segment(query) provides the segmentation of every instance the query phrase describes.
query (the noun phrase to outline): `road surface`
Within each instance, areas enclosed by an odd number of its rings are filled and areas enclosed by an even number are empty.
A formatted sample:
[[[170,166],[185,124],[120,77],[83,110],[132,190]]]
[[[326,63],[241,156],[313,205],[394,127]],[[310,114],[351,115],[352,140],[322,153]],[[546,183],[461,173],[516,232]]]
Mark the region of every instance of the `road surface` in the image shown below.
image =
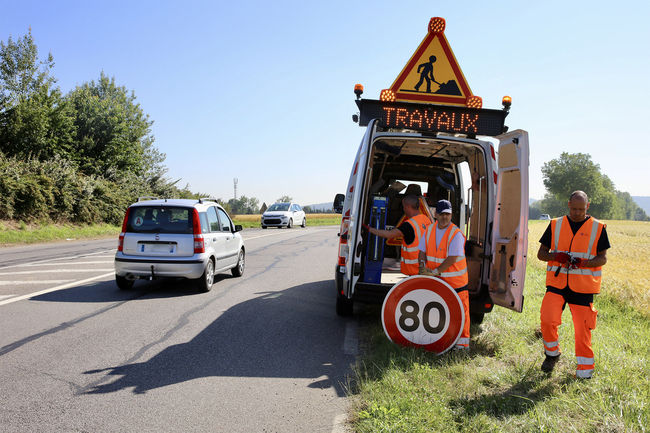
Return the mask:
[[[211,292],[199,293],[185,280],[138,281],[132,291],[119,291],[113,280],[113,257],[117,240],[83,241],[0,249],[0,432],[56,431],[75,432],[338,432],[345,431],[346,386],[357,351],[356,321],[336,317],[334,310],[333,272],[337,249],[336,227],[293,228],[243,231],[247,253],[246,270],[242,278],[220,273]]]

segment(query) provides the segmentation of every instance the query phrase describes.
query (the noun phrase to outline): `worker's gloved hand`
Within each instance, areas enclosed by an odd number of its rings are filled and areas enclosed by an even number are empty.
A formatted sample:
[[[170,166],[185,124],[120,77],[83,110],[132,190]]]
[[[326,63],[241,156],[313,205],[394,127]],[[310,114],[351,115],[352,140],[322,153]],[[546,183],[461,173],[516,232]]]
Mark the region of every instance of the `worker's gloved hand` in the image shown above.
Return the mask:
[[[368,224],[363,223],[362,225],[362,229],[369,232],[369,230],[370,228]]]
[[[570,268],[572,269],[583,268],[585,263],[587,262],[587,259],[579,258],[573,258],[570,263]]]
[[[571,257],[569,254],[562,252],[558,253],[554,253],[553,260],[562,264],[570,263]]]

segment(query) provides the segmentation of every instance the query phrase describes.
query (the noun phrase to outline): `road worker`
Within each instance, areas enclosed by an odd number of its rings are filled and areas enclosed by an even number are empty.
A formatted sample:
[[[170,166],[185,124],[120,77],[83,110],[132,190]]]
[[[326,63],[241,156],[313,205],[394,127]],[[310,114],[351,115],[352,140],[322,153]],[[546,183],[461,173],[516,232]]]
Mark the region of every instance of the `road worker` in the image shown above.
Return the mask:
[[[402,224],[395,228],[388,230],[376,229],[365,224],[362,226],[372,234],[388,239],[392,239],[402,237],[400,268],[401,272],[406,275],[416,275],[419,273],[418,254],[418,247],[419,241],[429,225],[431,224],[429,217],[421,213],[419,209],[419,200],[417,196],[413,195],[407,195],[402,200],[402,205],[406,219]]]
[[[419,244],[419,261],[423,265],[422,274],[435,276],[445,281],[456,291],[462,302],[464,310],[465,322],[461,335],[455,346],[455,349],[469,349],[470,331],[469,300],[467,264],[465,256],[465,238],[460,229],[451,222],[452,214],[452,206],[448,200],[439,200],[436,204],[436,222],[428,227]]]
[[[572,315],[575,331],[575,353],[577,361],[576,377],[586,379],[591,378],[594,370],[594,354],[591,344],[591,332],[596,326],[597,311],[593,306],[594,295],[600,292],[602,266],[607,263],[606,252],[610,247],[605,224],[586,214],[589,207],[588,196],[582,191],[574,191],[568,200],[569,214],[552,220],[540,240],[540,246],[537,257],[547,263],[546,285],[547,290],[542,302],[541,311],[541,328],[544,348],[546,357],[541,366],[541,370],[547,373],[552,372],[561,354],[558,339],[558,330],[564,308],[568,303]]]

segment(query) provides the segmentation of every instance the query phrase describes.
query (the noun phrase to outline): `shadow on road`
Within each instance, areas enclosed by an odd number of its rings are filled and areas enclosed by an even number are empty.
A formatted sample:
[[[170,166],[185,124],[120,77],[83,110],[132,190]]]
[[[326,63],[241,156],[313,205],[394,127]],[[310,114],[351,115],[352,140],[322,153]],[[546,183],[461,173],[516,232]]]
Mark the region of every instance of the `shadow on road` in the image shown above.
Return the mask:
[[[90,394],[115,392],[127,388],[134,388],[134,393],[144,393],[153,389],[194,379],[213,376],[295,378],[312,378],[316,380],[310,387],[326,388],[334,387],[339,396],[345,395],[344,382],[354,357],[343,353],[343,344],[347,322],[337,317],[334,311],[334,292],[331,279],[299,285],[277,292],[263,292],[257,297],[234,306],[225,312],[189,342],[170,346],[148,360],[99,370],[87,371],[86,375],[107,371],[110,380],[115,375],[115,380],[106,384],[106,377],[87,388],[85,392]]]

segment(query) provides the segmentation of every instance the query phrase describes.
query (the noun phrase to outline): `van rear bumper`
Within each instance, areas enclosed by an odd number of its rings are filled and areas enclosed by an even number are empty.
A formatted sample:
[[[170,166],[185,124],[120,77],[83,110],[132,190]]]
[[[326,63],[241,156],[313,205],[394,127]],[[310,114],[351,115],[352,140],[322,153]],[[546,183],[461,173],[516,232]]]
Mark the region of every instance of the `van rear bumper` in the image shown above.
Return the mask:
[[[371,304],[382,304],[387,294],[393,286],[392,284],[376,284],[360,282],[357,282],[353,298],[356,301]]]

